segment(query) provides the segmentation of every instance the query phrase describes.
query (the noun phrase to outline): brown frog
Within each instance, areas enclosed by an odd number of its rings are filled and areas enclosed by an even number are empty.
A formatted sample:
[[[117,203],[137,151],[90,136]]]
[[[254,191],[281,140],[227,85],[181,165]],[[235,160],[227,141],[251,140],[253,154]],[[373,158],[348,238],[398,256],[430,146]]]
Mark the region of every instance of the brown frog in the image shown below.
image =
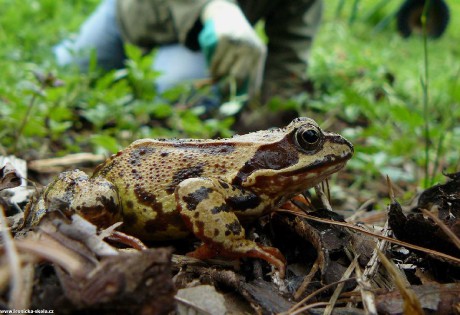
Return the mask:
[[[332,174],[340,170],[353,155],[353,145],[340,135],[321,130],[315,121],[308,118],[297,118],[284,128],[255,132],[226,139],[210,140],[163,140],[145,139],[136,141],[98,166],[91,178],[77,170],[63,173],[47,187],[33,208],[28,218],[30,222],[36,221],[46,212],[53,200],[58,200],[69,209],[78,213],[102,228],[123,220],[123,231],[145,240],[160,240],[179,239],[193,234],[204,243],[189,255],[203,259],[218,255],[228,257],[255,257],[263,259],[277,267],[283,277],[285,266],[285,258],[276,248],[263,246],[245,238],[245,231],[240,223],[252,220],[268,213],[302,191],[316,185]]]

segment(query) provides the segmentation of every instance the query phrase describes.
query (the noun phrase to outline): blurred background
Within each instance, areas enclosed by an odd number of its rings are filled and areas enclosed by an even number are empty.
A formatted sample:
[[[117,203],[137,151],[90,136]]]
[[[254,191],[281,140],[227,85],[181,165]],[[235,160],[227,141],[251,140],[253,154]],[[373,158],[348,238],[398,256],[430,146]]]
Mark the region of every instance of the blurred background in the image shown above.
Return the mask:
[[[302,115],[313,117],[323,128],[340,132],[356,145],[356,154],[340,179],[347,182],[348,189],[359,189],[363,199],[380,192],[386,197],[384,176],[388,175],[401,189],[401,195],[409,188],[420,188],[444,180],[442,172],[452,173],[459,170],[460,142],[460,61],[460,21],[460,2],[451,0],[444,1],[450,12],[450,19],[439,18],[446,28],[427,39],[416,31],[420,21],[415,13],[408,14],[406,27],[398,31],[397,15],[405,1],[398,0],[386,1],[361,0],[347,1],[325,1],[325,12],[319,33],[314,43],[308,73],[311,83],[302,94],[289,101],[271,100],[267,106],[273,111],[295,109]],[[125,69],[111,72],[102,76],[94,69],[87,74],[80,74],[77,69],[56,67],[51,48],[65,38],[71,37],[100,1],[92,0],[56,1],[52,0],[0,0],[2,11],[0,18],[0,150],[3,155],[13,154],[28,160],[59,156],[77,152],[113,153],[136,139],[144,137],[231,137],[234,115],[244,102],[236,97],[229,99],[216,115],[205,115],[202,107],[193,105],[211,92],[206,84],[182,84],[159,95],[152,84],[159,74],[150,69],[155,52],[145,55],[136,47],[127,47],[128,60]],[[263,37],[263,22],[257,27]],[[337,194],[345,193],[343,189],[337,188]]]

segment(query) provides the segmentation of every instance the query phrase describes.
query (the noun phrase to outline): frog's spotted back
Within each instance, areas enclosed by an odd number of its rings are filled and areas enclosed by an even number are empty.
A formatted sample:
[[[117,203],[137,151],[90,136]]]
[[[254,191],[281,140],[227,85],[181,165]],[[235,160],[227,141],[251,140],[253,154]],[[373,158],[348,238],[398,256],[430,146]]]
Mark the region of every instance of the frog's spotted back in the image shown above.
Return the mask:
[[[124,231],[140,238],[157,240],[183,238],[192,233],[205,243],[194,253],[196,257],[205,258],[217,251],[226,256],[235,257],[249,256],[263,258],[282,270],[286,261],[276,249],[261,246],[246,239],[243,227],[239,223],[240,218],[247,220],[256,218],[266,213],[301,191],[317,184],[333,173],[342,168],[353,153],[353,146],[340,135],[322,131],[314,120],[307,118],[297,118],[284,128],[261,131],[226,139],[210,140],[194,140],[190,139],[170,140],[143,139],[135,142],[100,165],[90,179],[83,178],[78,182],[80,194],[73,190],[67,190],[58,185],[48,188],[46,195],[69,196],[70,206],[78,212],[90,208],[93,222],[98,218],[94,210],[106,207],[111,209],[101,209],[103,220],[122,217]],[[41,204],[46,204],[46,198],[41,198]],[[99,185],[105,189],[97,189]]]

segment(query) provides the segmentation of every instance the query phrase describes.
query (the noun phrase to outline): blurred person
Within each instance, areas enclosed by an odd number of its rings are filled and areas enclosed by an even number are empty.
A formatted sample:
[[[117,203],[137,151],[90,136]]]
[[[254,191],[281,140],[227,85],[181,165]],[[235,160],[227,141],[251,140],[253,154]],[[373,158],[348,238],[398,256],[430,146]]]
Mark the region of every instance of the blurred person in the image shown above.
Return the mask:
[[[154,48],[159,48],[152,68],[163,73],[156,81],[157,89],[161,92],[181,82],[197,79],[210,78],[215,82],[225,79],[235,80],[240,91],[248,92],[251,98],[262,96],[263,101],[275,96],[289,98],[304,90],[310,48],[320,22],[322,11],[322,0],[243,0],[237,1],[213,0],[104,0],[81,27],[75,39],[64,40],[53,49],[59,65],[77,64],[83,72],[87,70],[90,62],[91,50],[95,50],[97,66],[106,70],[123,68],[125,59],[124,44],[129,43],[140,47],[147,52]],[[267,45],[259,37],[253,26],[260,20],[264,21],[265,34],[269,37]]]

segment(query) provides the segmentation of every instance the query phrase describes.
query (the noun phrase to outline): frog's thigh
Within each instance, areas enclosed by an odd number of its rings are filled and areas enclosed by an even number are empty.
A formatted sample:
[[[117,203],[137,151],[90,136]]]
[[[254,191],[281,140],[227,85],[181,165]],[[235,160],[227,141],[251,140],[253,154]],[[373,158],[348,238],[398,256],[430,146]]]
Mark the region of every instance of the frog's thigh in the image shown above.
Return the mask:
[[[257,208],[258,202],[252,193],[240,189],[214,179],[202,178],[191,178],[180,183],[176,189],[175,195],[179,210],[185,223],[204,244],[196,250],[190,254],[194,257],[203,259],[210,258],[217,254],[229,257],[248,257],[261,258],[274,265],[280,270],[280,276],[284,277],[286,259],[276,248],[261,246],[253,241],[245,239],[245,232],[233,211],[242,209]]]
[[[245,236],[245,231],[233,211],[234,211],[226,201],[226,197],[232,192],[231,186],[227,185],[228,191],[216,180],[205,178],[192,178],[184,181],[179,184],[176,190],[176,200],[178,204],[181,215],[188,227],[192,230],[195,235],[206,243],[227,249],[231,249],[236,241],[244,240]]]

